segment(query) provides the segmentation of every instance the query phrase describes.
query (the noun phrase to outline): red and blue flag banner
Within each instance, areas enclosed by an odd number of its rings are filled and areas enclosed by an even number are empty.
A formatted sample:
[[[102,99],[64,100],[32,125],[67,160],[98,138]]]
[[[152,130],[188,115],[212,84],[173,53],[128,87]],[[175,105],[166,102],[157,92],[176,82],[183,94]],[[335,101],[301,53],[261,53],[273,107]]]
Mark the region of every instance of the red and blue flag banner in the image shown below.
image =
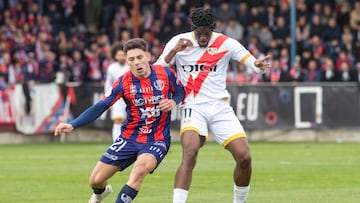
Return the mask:
[[[69,108],[71,99],[65,99],[61,92],[61,90],[57,84],[39,84],[35,85],[29,85],[29,91],[30,99],[25,97],[24,90],[22,85],[15,85],[14,96],[17,100],[14,100],[14,106],[17,113],[15,117],[16,130],[24,134],[30,134],[51,133],[54,129],[57,124],[62,121],[65,122],[72,119],[71,111],[70,113]]]

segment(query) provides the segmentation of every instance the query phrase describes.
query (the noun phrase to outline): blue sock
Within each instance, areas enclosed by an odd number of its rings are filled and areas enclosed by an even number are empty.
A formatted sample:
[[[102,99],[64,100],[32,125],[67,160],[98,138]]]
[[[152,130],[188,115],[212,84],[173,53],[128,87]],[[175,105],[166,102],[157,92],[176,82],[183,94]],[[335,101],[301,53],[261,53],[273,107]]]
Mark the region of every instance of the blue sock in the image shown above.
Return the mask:
[[[116,203],[131,203],[136,196],[138,192],[138,191],[134,189],[127,185],[123,185],[125,186],[123,187],[118,195],[117,200],[116,198]]]

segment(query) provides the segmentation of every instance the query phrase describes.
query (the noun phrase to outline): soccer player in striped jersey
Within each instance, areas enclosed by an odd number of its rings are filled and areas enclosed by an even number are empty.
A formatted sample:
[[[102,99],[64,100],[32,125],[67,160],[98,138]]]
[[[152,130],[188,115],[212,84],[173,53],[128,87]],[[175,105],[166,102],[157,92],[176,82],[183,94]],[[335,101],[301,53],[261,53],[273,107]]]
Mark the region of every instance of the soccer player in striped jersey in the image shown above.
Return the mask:
[[[185,94],[184,103],[182,106],[182,114],[180,132],[183,151],[182,161],[175,175],[173,201],[175,203],[185,203],[187,198],[192,179],[192,173],[195,166],[198,153],[200,149],[204,144],[209,130],[213,131],[216,141],[231,153],[235,160],[236,164],[233,174],[234,186],[234,203],[241,203],[245,202],[248,194],[251,174],[251,155],[245,132],[229,103],[229,94],[226,88],[226,72],[230,59],[236,60],[257,72],[261,72],[269,67],[269,55],[257,60],[246,48],[237,41],[223,34],[214,32],[216,19],[214,12],[210,9],[197,8],[190,14],[192,31],[174,36],[166,45],[162,54],[156,63],[166,65],[175,65],[179,79],[185,87]]]
[[[105,80],[104,89],[105,93],[111,89],[113,83],[122,75],[130,70],[128,65],[126,63],[126,58],[125,53],[124,53],[122,44],[117,44],[115,45],[114,45],[111,51],[111,55],[115,62],[111,63],[108,68],[106,72],[106,76]],[[119,135],[120,135],[121,131],[121,127],[124,122],[126,118],[126,105],[122,98],[116,102],[112,105],[111,110],[111,119],[113,120],[112,135],[113,140],[114,142]]]
[[[141,186],[143,179],[148,173],[152,173],[164,158],[168,151],[170,146],[170,114],[172,109],[184,99],[184,88],[177,79],[174,71],[166,67],[159,65],[149,65],[150,55],[147,51],[146,46],[146,42],[142,39],[136,38],[128,41],[124,44],[124,50],[126,54],[127,63],[130,67],[130,71],[121,76],[113,85],[111,90],[98,102],[86,110],[70,123],[60,123],[56,128],[54,134],[67,133],[93,121],[119,99],[123,98],[126,104],[127,120],[123,126],[121,134],[102,156],[93,170],[90,179],[90,185],[93,189],[93,193],[89,200],[90,203],[100,202],[112,191],[111,187],[108,183],[108,179],[112,177],[117,171],[122,171],[134,163],[134,165],[128,180],[119,193],[117,198],[116,203],[129,203],[135,198]]]

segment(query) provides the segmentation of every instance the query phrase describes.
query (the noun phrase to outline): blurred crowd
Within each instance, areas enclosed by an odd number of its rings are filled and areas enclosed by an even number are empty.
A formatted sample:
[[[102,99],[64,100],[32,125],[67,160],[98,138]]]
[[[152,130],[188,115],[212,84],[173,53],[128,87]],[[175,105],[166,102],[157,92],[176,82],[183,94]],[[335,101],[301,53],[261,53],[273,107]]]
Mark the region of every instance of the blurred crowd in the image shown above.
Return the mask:
[[[216,31],[223,33],[241,42],[254,56],[259,57],[272,54],[271,67],[264,76],[252,72],[243,65],[233,61],[229,65],[227,83],[256,84],[264,82],[283,82],[360,81],[360,0],[296,0],[296,58],[290,65],[290,46],[292,42],[290,35],[290,0],[234,0],[230,1],[220,0],[199,0],[195,1],[183,0],[140,0],[139,13],[134,12],[133,0],[0,0],[0,89],[19,83],[28,83],[103,82],[108,65],[113,62],[111,55],[112,44],[124,42],[134,36],[134,26],[138,26],[138,35],[148,41],[153,63],[161,53],[165,44],[173,35],[190,30],[189,15],[192,9],[200,6],[214,9],[218,17]]]

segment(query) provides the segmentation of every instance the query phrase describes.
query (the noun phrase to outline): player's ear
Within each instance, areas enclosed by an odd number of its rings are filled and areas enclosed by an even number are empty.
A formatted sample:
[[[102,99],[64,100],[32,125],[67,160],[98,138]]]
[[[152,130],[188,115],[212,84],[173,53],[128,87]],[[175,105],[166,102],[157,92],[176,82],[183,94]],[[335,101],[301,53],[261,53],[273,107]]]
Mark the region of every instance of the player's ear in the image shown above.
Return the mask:
[[[146,52],[146,56],[148,61],[151,61],[151,53],[150,52]]]

